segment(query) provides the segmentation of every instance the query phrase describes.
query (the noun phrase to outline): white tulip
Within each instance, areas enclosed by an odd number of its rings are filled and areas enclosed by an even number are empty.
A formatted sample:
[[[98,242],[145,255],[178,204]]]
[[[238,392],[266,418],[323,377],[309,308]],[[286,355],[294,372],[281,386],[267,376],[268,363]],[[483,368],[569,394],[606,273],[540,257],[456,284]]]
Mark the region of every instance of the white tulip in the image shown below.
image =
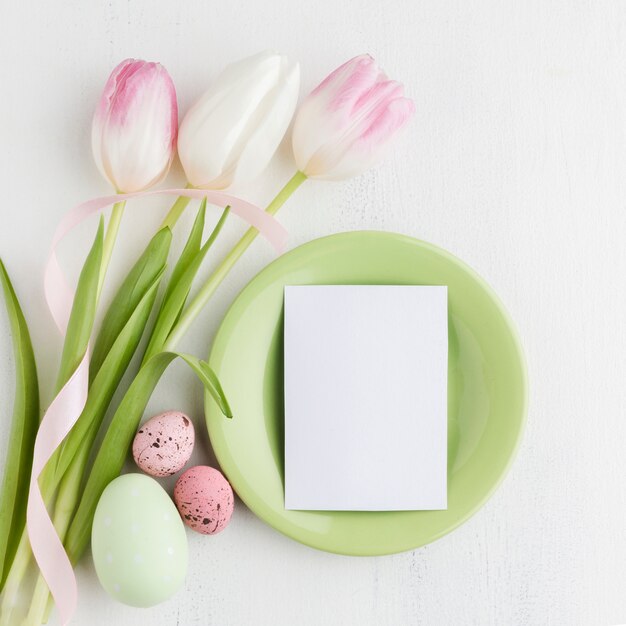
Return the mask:
[[[189,183],[198,188],[223,189],[235,183],[246,183],[257,177],[269,163],[287,130],[297,104],[300,76],[298,64],[290,62],[285,56],[266,51],[228,66],[209,89],[192,107],[184,118],[179,130],[178,152]]]

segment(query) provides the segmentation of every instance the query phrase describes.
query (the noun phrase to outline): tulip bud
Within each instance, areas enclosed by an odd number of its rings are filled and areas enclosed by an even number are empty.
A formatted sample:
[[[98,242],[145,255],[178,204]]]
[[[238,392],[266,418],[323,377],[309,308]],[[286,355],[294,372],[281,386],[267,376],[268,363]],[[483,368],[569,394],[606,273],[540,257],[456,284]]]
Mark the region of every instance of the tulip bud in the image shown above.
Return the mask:
[[[223,189],[234,183],[246,183],[258,176],[271,160],[289,125],[297,103],[299,88],[299,67],[297,63],[290,63],[285,56],[266,51],[228,66],[209,89],[188,112],[181,123],[178,141],[178,153],[189,183],[198,188]]]
[[[362,55],[352,59],[334,71],[305,99],[296,116],[292,140],[295,159],[299,170],[311,178],[338,180],[348,178],[364,171],[380,160],[391,140],[414,114],[414,103],[403,96],[404,90],[400,83],[390,80],[369,55]]]
[[[114,69],[106,84],[92,123],[92,145],[95,161],[101,173],[117,191],[130,193],[146,189],[163,179],[169,170],[174,154],[178,123],[178,111],[175,88],[170,76],[161,64],[127,58]]]

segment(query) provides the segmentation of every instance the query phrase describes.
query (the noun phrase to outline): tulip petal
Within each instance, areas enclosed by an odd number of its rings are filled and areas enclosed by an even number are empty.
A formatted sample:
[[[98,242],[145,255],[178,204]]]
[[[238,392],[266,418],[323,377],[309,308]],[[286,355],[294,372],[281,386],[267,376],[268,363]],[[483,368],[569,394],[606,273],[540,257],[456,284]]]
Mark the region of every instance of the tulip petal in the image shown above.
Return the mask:
[[[367,129],[345,151],[334,163],[332,170],[319,176],[318,178],[328,180],[342,180],[356,175],[372,167],[383,158],[389,148],[401,130],[411,118],[415,109],[413,101],[406,98],[398,98],[390,103],[371,123]]]
[[[252,129],[248,140],[242,147],[233,172],[232,182],[238,184],[253,180],[266,168],[279,146],[287,130],[296,108],[298,99],[300,80],[300,69],[298,63],[291,65],[284,59],[284,66],[285,78],[268,94],[259,110],[254,128]]]
[[[363,135],[367,133],[374,120],[383,115],[392,102],[403,95],[403,86],[394,81],[376,82],[368,88],[357,99],[352,102],[349,114],[342,113],[340,122],[336,124],[338,130],[333,140],[323,145],[311,157],[306,167],[308,172],[315,176],[322,175],[325,170],[333,170],[344,156]]]
[[[305,100],[296,116],[292,139],[294,154],[298,168],[310,178],[339,179],[358,174],[381,158],[386,145],[412,115],[412,102],[403,97],[403,86],[399,83],[389,79],[369,55],[361,55],[349,61],[330,74]]]
[[[285,57],[272,52],[263,52],[227,67],[208,90],[187,113],[180,127],[178,149],[181,161],[189,182],[196,187],[215,189],[222,189],[235,182],[245,182],[257,175],[269,161],[287,128],[295,107],[292,102],[297,96],[299,81],[295,80]]]
[[[101,172],[117,190],[127,192],[139,191],[153,185],[165,176],[172,161],[177,133],[178,114],[175,89],[169,74],[160,64],[128,59],[115,68],[106,85],[93,120],[92,133],[92,143],[95,160]]]

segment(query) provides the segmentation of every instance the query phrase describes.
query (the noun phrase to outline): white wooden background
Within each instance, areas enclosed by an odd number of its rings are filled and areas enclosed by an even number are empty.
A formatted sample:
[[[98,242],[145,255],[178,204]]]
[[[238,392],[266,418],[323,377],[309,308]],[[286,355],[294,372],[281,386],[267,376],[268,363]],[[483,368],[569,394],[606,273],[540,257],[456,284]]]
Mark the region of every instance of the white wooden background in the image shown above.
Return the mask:
[[[517,460],[498,492],[476,516],[453,534],[414,552],[383,558],[347,558],[314,551],[277,534],[239,504],[229,529],[213,539],[190,533],[191,563],[186,588],[168,603],[146,611],[115,604],[99,587],[88,557],[79,567],[80,603],[76,625],[316,625],[428,626],[609,625],[626,622],[626,374],[626,3],[622,1],[378,0],[158,1],[50,2],[3,0],[0,5],[0,252],[14,279],[32,328],[42,375],[43,398],[49,400],[60,344],[42,300],[41,271],[52,230],[64,211],[80,200],[109,191],[90,160],[89,128],[92,110],[109,70],[124,57],[135,56],[164,62],[176,82],[182,113],[226,63],[271,46],[301,60],[304,93],[344,59],[367,50],[406,85],[418,108],[413,125],[391,156],[379,169],[346,183],[307,183],[280,215],[294,246],[325,234],[354,229],[380,229],[403,232],[441,245],[468,262],[495,287],[518,325],[528,357],[532,393],[528,426]],[[228,304],[251,277],[274,257],[260,240],[231,274],[182,347],[205,353]],[[195,460],[212,459],[202,426],[202,393],[188,371],[174,366],[149,404],[152,412],[172,407],[185,409],[194,417],[202,443]],[[157,225],[167,207],[159,200],[130,205],[111,275],[117,280]],[[0,314],[0,414],[4,442],[12,403],[13,363],[5,311]],[[261,182],[237,192],[263,204],[293,170],[287,143]],[[91,222],[67,245],[63,262],[75,274],[95,225]],[[243,227],[233,218],[223,239],[222,250],[234,241]],[[183,183],[180,169],[174,169],[169,182]]]

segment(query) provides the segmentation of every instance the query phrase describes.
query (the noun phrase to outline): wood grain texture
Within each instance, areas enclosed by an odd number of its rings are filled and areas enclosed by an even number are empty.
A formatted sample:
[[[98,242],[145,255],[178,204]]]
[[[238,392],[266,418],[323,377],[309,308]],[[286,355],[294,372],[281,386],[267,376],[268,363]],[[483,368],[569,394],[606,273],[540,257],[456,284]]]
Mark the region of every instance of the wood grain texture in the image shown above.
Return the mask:
[[[289,0],[210,2],[131,1],[42,3],[29,0],[3,0],[0,21],[0,178],[4,197],[0,209],[0,252],[14,279],[32,329],[42,375],[43,398],[49,401],[60,344],[43,304],[40,276],[51,232],[63,212],[78,201],[108,191],[89,158],[89,120],[103,82],[113,65],[128,55],[163,61],[175,79],[183,112],[227,62],[270,46],[302,60],[303,94],[343,59],[368,50],[405,85],[417,104],[417,115],[407,134],[382,167],[344,184],[306,184],[280,214],[294,246],[322,235],[355,228],[400,231],[441,245],[468,262],[497,290],[518,325],[527,354],[531,385],[530,413],[525,438],[509,476],[486,506],[460,529],[436,543],[410,553],[382,558],[347,558],[314,551],[285,538],[260,522],[239,503],[229,530],[213,539],[190,534],[191,564],[186,589],[168,603],[150,610],[134,610],[112,602],[99,587],[88,558],[79,567],[80,605],[75,624],[124,625],[425,626],[609,625],[626,622],[626,381],[624,362],[626,335],[626,3],[618,1],[319,0],[305,3]],[[207,346],[229,303],[248,280],[273,257],[270,248],[259,240],[237,267],[181,347],[192,351]],[[202,392],[185,369],[175,365],[152,398],[149,414],[174,407],[194,415],[202,443],[195,460],[212,458],[202,427]],[[163,201],[134,202],[126,217],[110,277],[118,280],[165,212]],[[0,312],[0,435],[5,442],[12,398],[13,365],[6,316]],[[237,192],[262,204],[293,169],[287,144],[261,182]],[[64,250],[63,262],[76,273],[95,223],[88,223]],[[243,227],[232,218],[218,250],[233,242]],[[179,168],[170,181],[183,182]]]

